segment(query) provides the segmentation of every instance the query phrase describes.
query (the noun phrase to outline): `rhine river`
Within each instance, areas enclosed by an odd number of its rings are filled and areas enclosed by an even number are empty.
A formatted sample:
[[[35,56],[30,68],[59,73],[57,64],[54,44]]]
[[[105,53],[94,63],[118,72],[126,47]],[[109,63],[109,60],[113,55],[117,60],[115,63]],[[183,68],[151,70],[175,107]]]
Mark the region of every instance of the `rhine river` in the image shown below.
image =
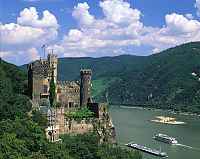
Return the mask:
[[[160,110],[143,110],[134,108],[114,106],[111,106],[109,111],[110,111],[112,117],[113,123],[115,126],[117,134],[118,143],[122,145],[131,141],[133,141],[139,144],[144,145],[151,148],[157,149],[159,150],[161,146],[162,151],[167,152],[169,159],[200,159],[200,117],[194,116],[178,115],[170,113],[166,111]],[[180,145],[171,145],[156,141],[152,138],[155,133],[163,133],[175,137],[178,141]],[[156,116],[166,116],[175,117],[178,121],[182,121],[186,123],[185,125],[170,125],[158,123],[151,122],[150,120],[155,119]],[[144,153],[143,154],[143,159],[156,159],[160,158]]]

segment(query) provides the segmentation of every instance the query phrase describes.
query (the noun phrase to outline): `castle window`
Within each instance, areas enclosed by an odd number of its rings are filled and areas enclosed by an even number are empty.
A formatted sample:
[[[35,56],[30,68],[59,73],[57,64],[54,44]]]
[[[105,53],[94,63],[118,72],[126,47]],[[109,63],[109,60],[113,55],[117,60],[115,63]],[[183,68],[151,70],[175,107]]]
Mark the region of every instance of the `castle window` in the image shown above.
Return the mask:
[[[75,105],[74,104],[73,102],[69,102],[69,108],[71,108]]]
[[[47,85],[43,85],[43,93],[48,93],[48,86]]]
[[[61,93],[61,89],[59,87],[57,90],[57,93]]]

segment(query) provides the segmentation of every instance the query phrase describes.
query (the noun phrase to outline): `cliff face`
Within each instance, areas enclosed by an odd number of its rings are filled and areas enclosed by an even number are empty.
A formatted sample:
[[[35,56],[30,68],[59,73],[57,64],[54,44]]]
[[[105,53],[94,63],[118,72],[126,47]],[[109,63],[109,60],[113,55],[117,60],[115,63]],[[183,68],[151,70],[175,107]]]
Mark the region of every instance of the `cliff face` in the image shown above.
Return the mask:
[[[70,110],[66,109],[63,107],[59,108],[55,108],[48,112],[47,116],[49,120],[49,125],[46,130],[46,134],[48,139],[53,141],[57,141],[58,140],[60,135],[67,134],[75,135],[78,134],[82,134],[90,132],[94,132],[97,133],[100,139],[100,142],[116,143],[115,134],[115,129],[112,123],[112,120],[107,110],[107,105],[102,103],[98,104],[100,105],[99,115],[98,117],[94,116],[89,118],[78,118],[78,119],[68,115],[66,114],[71,113],[75,113]]]

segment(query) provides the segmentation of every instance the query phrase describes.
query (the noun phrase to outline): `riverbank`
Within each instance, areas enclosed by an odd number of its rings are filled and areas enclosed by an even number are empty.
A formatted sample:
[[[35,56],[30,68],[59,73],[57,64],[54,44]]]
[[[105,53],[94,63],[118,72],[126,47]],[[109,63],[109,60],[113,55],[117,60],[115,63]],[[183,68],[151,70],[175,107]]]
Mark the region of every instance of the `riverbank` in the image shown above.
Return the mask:
[[[166,111],[172,114],[177,115],[194,116],[196,116],[200,118],[200,114],[189,112],[187,112],[177,111],[164,109],[152,108],[141,107],[131,106],[122,105],[118,107],[122,108],[126,108],[137,109],[144,110],[159,111]]]

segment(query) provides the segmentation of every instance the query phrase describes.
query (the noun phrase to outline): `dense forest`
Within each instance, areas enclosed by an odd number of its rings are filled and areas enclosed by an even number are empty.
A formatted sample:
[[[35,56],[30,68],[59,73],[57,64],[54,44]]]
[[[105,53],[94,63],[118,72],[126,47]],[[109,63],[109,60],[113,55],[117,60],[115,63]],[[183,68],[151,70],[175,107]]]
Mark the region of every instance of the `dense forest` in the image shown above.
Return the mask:
[[[0,159],[124,159],[142,159],[141,154],[136,151],[130,151],[126,149],[122,149],[121,147],[104,143],[100,145],[98,137],[94,132],[82,135],[71,136],[67,135],[61,136],[62,142],[51,143],[47,141],[45,134],[44,129],[46,125],[46,117],[41,114],[40,112],[32,110],[30,101],[26,94],[27,82],[26,73],[18,69],[19,68],[0,59]]]
[[[179,111],[188,111],[198,113],[200,113],[200,60],[200,41],[199,42],[186,44],[169,49],[158,54],[153,55],[149,56],[144,68],[136,73],[133,71],[124,71],[107,89],[109,96],[109,100],[113,103],[119,103],[127,105],[140,105],[153,107],[160,108],[171,109]]]
[[[91,68],[93,71],[93,97],[98,101],[104,101],[108,100],[111,104],[117,104],[130,105],[171,109],[178,111],[187,111],[196,113],[200,113],[200,83],[199,79],[200,71],[200,42],[194,42],[181,45],[150,56],[143,56],[123,55],[115,57],[87,58],[59,58],[58,75],[59,80],[79,80],[79,70],[82,68]]]

